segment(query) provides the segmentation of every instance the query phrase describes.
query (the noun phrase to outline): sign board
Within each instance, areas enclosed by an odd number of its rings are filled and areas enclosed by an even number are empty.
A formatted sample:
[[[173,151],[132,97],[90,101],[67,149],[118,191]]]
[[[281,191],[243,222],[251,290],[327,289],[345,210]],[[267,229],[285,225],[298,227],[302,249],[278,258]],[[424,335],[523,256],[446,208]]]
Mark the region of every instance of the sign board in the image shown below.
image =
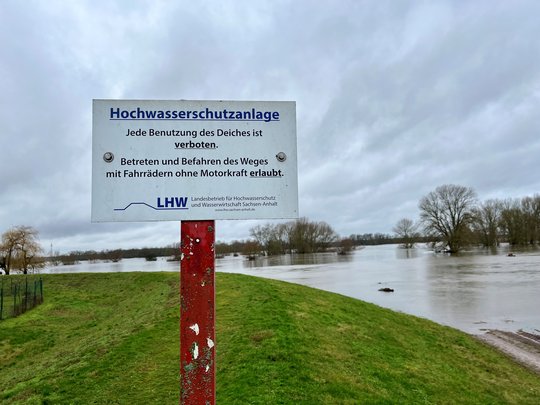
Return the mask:
[[[92,206],[92,222],[224,219],[266,219],[298,217],[297,157],[296,140],[296,102],[132,100],[93,100]]]

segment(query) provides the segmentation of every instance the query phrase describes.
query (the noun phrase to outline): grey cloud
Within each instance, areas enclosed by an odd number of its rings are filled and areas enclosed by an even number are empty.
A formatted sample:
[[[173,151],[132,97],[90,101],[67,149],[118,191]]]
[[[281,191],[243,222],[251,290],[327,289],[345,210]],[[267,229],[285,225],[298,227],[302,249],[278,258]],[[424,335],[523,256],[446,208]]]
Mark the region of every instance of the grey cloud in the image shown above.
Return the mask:
[[[196,2],[113,1],[102,4],[86,1],[65,3],[5,1],[0,6],[0,84],[2,88],[0,116],[0,231],[18,223],[38,226],[44,241],[69,250],[172,243],[178,239],[178,224],[90,224],[91,98],[296,100],[297,104],[300,203],[301,215],[330,223],[340,233],[388,232],[401,217],[416,218],[418,199],[439,185],[451,182],[474,187],[481,198],[519,197],[538,193],[537,164],[540,148],[537,112],[540,99],[538,2],[530,1],[459,2],[331,1]],[[255,221],[218,221],[218,240],[246,239]]]

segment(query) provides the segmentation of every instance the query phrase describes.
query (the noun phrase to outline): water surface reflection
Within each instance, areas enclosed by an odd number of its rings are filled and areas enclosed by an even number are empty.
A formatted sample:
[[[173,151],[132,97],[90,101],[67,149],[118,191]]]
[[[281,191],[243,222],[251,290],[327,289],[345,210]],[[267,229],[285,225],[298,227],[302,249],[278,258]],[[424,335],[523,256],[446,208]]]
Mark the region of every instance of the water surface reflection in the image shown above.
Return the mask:
[[[241,273],[299,283],[357,298],[396,310],[420,316],[473,333],[479,333],[484,329],[494,328],[506,330],[523,329],[533,331],[540,329],[540,251],[532,249],[521,251],[514,257],[507,257],[508,247],[497,250],[475,250],[455,256],[434,253],[426,248],[403,250],[394,245],[367,247],[347,256],[333,254],[284,256],[247,261],[239,258],[230,257],[217,261],[218,271]],[[394,293],[384,293],[377,290],[383,287],[394,288]]]

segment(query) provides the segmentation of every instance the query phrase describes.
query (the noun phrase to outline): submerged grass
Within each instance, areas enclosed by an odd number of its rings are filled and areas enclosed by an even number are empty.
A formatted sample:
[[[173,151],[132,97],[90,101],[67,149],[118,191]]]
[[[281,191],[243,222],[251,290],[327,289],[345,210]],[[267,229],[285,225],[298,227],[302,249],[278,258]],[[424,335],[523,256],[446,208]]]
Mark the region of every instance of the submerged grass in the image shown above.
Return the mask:
[[[291,284],[232,274],[217,274],[217,403],[222,404],[347,404],[372,403],[495,404],[499,403],[536,404],[540,402],[540,378],[490,348],[461,332],[418,318],[398,313],[342,296]],[[179,396],[179,276],[172,273],[112,273],[93,274],[45,275],[45,303],[20,317],[0,322],[0,402],[32,404],[177,404]]]

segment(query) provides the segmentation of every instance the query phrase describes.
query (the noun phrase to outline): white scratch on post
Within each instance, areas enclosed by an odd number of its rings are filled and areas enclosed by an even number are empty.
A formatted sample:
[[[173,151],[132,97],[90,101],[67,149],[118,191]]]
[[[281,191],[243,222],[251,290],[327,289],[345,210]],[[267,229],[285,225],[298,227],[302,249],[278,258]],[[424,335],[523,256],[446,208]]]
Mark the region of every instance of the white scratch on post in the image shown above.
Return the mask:
[[[194,331],[196,335],[199,335],[199,325],[197,324],[195,324],[189,327],[189,328]]]
[[[194,343],[192,349],[192,356],[195,361],[198,358],[199,352],[197,343]]]

